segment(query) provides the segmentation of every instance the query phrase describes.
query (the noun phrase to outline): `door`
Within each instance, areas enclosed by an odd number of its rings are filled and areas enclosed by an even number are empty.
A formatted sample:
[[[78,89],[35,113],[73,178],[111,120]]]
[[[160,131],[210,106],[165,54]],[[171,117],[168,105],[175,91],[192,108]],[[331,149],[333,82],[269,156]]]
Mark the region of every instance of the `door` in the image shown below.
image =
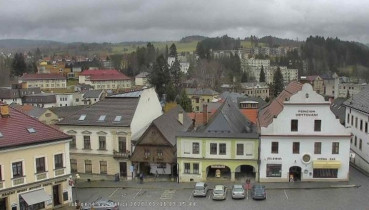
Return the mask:
[[[0,209],[7,209],[7,197],[3,198],[0,198]]]
[[[127,163],[125,162],[120,162],[120,176],[126,177],[127,175]]]
[[[60,185],[54,185],[53,188],[53,205],[56,206],[60,205],[61,204],[60,201]]]

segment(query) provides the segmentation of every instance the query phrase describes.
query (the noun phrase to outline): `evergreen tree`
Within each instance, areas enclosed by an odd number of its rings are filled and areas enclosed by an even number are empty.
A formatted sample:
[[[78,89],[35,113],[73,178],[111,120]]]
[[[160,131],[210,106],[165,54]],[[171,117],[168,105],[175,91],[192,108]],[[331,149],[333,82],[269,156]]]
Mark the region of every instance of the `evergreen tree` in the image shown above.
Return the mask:
[[[166,61],[169,55],[168,45],[166,45],[165,52],[165,56],[164,54]]]
[[[148,68],[150,64],[151,66],[155,61],[156,53],[155,48],[153,44],[149,42],[147,45],[147,51],[146,49],[147,55],[147,60],[146,58],[148,66]]]
[[[279,67],[278,67],[276,72],[274,73],[273,80],[273,96],[276,97],[283,91],[284,87],[284,83],[283,76]]]
[[[180,69],[180,64],[178,60],[179,59],[175,59],[174,63],[173,64],[170,68],[171,81],[172,81],[176,92],[178,92],[178,89],[181,83],[181,77],[182,73]]]
[[[192,107],[191,100],[186,93],[187,92],[183,89],[180,93],[179,98],[178,96],[177,104],[178,104],[183,108],[185,112],[192,112]]]
[[[248,81],[248,76],[246,72],[243,72],[242,75],[241,79],[241,83],[244,83]]]
[[[265,82],[265,75],[263,66],[262,64],[261,68],[259,82]]]
[[[13,59],[11,67],[12,67],[11,75],[14,76],[21,76],[25,73],[27,73],[27,65],[25,61],[24,57],[22,53],[16,53]]]
[[[167,89],[170,85],[170,74],[166,60],[163,55],[161,55],[157,57],[157,58],[152,71],[149,75],[149,83],[153,85],[155,87],[157,94],[158,92],[159,97],[162,97],[163,94],[166,93]]]
[[[177,49],[175,44],[174,43],[170,46],[169,51],[169,57],[175,57],[177,60]]]

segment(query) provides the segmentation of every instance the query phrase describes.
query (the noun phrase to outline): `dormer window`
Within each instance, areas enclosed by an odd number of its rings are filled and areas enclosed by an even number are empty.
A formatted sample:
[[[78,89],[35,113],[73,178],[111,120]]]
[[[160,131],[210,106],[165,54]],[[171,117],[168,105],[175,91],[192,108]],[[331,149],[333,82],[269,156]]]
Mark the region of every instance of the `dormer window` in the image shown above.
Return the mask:
[[[86,114],[82,114],[79,118],[79,121],[84,121],[86,117]]]
[[[0,131],[0,138],[4,136],[3,135]]]
[[[36,130],[33,128],[29,128],[27,129],[29,133],[36,133]]]
[[[120,122],[122,118],[122,116],[116,116],[114,120],[114,122]]]
[[[106,115],[100,115],[99,119],[97,120],[100,121],[105,121]]]

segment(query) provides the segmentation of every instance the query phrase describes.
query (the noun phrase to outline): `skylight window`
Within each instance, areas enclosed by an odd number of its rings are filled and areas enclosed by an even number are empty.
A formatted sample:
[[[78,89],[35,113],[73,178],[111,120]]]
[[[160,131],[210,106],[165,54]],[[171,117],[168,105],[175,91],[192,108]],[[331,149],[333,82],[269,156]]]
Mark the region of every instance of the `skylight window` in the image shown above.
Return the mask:
[[[84,121],[86,117],[86,114],[82,114],[79,118],[79,121]]]
[[[36,130],[33,128],[29,128],[27,129],[29,133],[36,133]]]
[[[0,131],[0,138],[4,136],[3,135]]]
[[[114,120],[114,122],[120,122],[122,118],[122,116],[116,116]]]
[[[99,119],[97,120],[100,121],[104,121],[106,117],[106,115],[100,115]]]

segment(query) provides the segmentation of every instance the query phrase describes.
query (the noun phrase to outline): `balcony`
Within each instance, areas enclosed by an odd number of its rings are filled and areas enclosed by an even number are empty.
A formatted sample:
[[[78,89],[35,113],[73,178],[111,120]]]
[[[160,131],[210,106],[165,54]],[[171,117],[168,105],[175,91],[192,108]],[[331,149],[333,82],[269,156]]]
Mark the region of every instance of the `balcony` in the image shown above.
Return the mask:
[[[119,151],[115,151],[114,149],[113,153],[113,157],[116,158],[126,159],[130,158],[130,151],[124,151],[126,152]]]
[[[44,172],[36,174],[36,179],[37,181],[42,180],[47,178],[47,172]]]
[[[25,177],[21,177],[17,178],[13,178],[12,182],[13,180],[13,186],[15,186],[20,185],[25,183]]]
[[[55,169],[55,176],[59,176],[64,175],[64,168],[58,168],[60,169]]]

